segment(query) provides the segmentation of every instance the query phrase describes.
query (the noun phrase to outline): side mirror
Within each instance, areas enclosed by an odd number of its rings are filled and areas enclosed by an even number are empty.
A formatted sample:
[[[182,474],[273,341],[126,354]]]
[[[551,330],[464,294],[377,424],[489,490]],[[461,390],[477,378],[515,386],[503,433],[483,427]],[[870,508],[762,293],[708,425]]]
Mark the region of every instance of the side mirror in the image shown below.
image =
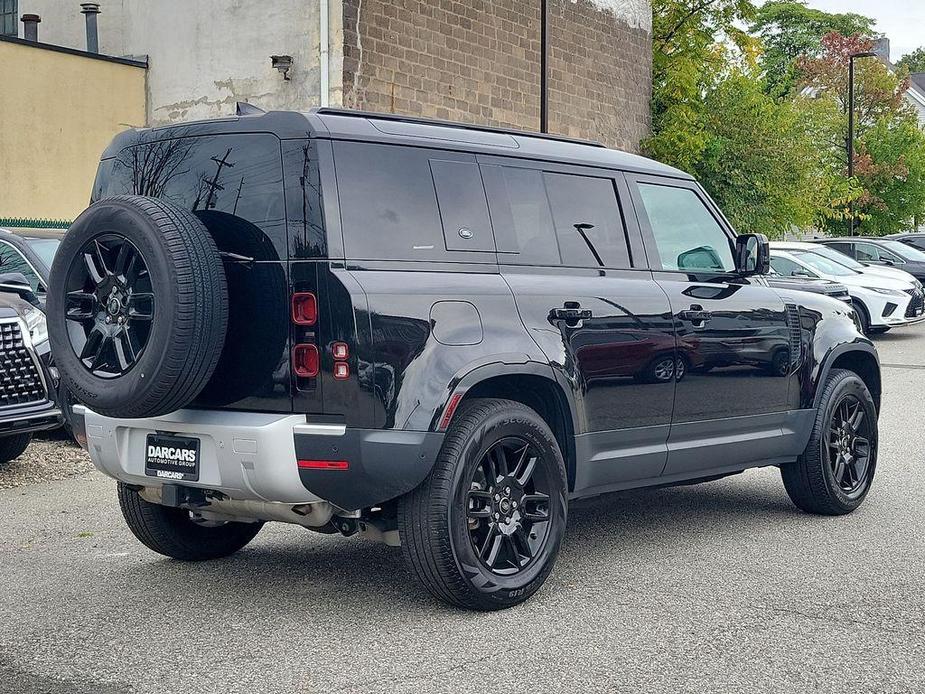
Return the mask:
[[[735,259],[736,271],[743,276],[753,275],[761,275],[768,274],[770,267],[770,249],[767,237],[762,234],[744,234],[736,237],[735,250]]]
[[[23,274],[18,272],[0,273],[0,290],[17,294],[23,299],[34,305],[38,306],[39,302],[33,291],[31,284]]]

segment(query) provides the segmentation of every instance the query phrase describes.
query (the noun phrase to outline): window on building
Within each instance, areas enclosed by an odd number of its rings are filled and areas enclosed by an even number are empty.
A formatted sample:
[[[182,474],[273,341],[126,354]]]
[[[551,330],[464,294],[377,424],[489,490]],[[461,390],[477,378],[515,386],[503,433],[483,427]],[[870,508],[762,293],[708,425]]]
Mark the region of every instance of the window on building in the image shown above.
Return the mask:
[[[18,0],[0,0],[0,35],[11,36],[18,36],[18,31],[17,17],[18,11]]]

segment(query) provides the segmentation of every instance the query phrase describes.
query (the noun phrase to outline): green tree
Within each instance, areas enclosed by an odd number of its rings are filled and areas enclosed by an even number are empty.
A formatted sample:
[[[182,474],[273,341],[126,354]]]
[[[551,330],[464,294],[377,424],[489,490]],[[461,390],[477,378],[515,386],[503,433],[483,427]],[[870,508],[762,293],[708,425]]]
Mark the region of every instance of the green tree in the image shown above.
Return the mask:
[[[791,103],[777,102],[763,91],[757,64],[761,44],[739,28],[753,19],[755,6],[743,0],[653,0],[653,134],[643,145],[647,155],[695,174],[738,229],[779,237],[793,224],[811,224],[830,191],[825,172],[802,124],[802,114]]]
[[[854,207],[859,232],[880,235],[908,229],[925,211],[925,200],[921,186],[925,176],[925,135],[919,127],[914,113],[902,97],[909,85],[904,71],[893,72],[878,59],[855,60],[855,140],[853,153],[855,177],[850,183],[858,189]],[[798,60],[800,96],[796,100],[812,106],[812,113],[828,115],[813,124],[811,134],[820,152],[828,151],[829,170],[845,175],[847,167],[848,62],[851,54],[870,50],[874,42],[856,36],[846,37],[833,32],[823,39],[823,52],[817,57]],[[849,227],[841,221],[846,212],[837,192],[830,207],[831,215],[821,215],[820,226],[835,234],[849,234]]]
[[[759,80],[744,72],[728,77],[706,96],[704,115],[700,125],[706,141],[703,153],[693,171],[740,232],[761,232],[771,237],[779,237],[793,225],[806,227],[814,224],[820,207],[828,202],[831,186],[817,149],[805,130],[803,118],[805,113],[789,102],[779,103],[765,93]]]
[[[653,61],[652,136],[644,146],[650,156],[690,171],[698,160],[705,145],[703,133],[698,128],[704,106],[704,95],[725,74],[732,59],[730,53],[734,49],[745,55],[754,51],[755,41],[738,27],[752,18],[754,8],[750,0],[653,0]],[[728,46],[720,41],[725,37],[729,39]]]
[[[796,63],[799,58],[816,57],[823,52],[822,38],[833,31],[845,36],[861,35],[873,36],[874,19],[854,13],[829,13],[808,7],[801,0],[773,0],[762,5],[757,11],[750,28],[751,32],[761,39],[764,49],[760,62],[765,78],[767,92],[776,97],[784,97],[792,91],[798,72]]]
[[[897,66],[906,70],[911,73],[925,72],[925,47],[920,47],[914,51],[905,55],[897,62]]]

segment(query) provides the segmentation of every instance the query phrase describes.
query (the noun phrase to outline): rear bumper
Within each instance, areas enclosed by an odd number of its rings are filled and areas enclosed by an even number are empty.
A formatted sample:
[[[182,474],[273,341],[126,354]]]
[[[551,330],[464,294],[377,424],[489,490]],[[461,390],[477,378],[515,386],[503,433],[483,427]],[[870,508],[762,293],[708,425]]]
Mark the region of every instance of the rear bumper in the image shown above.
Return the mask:
[[[73,409],[75,434],[83,441],[95,466],[106,474],[125,483],[154,488],[177,482],[145,474],[144,454],[147,434],[157,432],[194,436],[200,439],[199,481],[183,481],[184,486],[219,491],[233,499],[299,504],[327,501],[346,511],[377,505],[410,491],[428,475],[442,444],[443,433],[354,429],[335,424],[313,423],[304,415],[295,415],[206,410],[181,410],[162,417],[147,419],[118,419],[105,417],[77,404]],[[302,469],[298,460],[346,461],[346,469]]]

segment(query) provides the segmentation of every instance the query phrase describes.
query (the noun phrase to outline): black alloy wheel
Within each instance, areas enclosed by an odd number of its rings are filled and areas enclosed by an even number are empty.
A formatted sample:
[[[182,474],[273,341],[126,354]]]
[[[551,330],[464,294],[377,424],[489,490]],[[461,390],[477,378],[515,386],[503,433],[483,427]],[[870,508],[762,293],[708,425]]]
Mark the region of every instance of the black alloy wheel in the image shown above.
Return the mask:
[[[68,329],[68,336],[74,352],[88,371],[100,378],[114,378],[125,374],[136,365],[148,342],[155,311],[154,293],[149,272],[143,256],[133,243],[119,234],[108,233],[90,239],[80,250],[78,261],[72,264],[66,278],[65,318],[74,325]]]
[[[868,481],[868,474],[871,469],[871,423],[858,397],[852,394],[845,394],[836,405],[831,417],[828,430],[828,444],[827,448],[828,462],[834,481],[846,496],[854,499],[866,489]]]
[[[487,450],[473,472],[467,499],[468,534],[474,552],[487,569],[499,575],[514,575],[529,566],[546,542],[549,534],[549,480],[545,468],[537,465],[539,454],[527,441],[518,437],[507,437],[496,442]]]
[[[872,486],[877,464],[878,440],[878,414],[876,404],[864,381],[854,372],[844,369],[833,368],[820,387],[812,431],[804,452],[795,462],[781,465],[781,474],[787,493],[796,506],[806,512],[823,515],[840,515],[852,512],[862,504]]]
[[[499,610],[521,603],[539,590],[552,571],[566,527],[568,485],[565,464],[555,436],[537,411],[521,403],[499,398],[465,398],[455,413],[438,456],[428,476],[419,486],[398,500],[397,523],[403,554],[414,574],[434,596],[456,606],[478,610]]]

